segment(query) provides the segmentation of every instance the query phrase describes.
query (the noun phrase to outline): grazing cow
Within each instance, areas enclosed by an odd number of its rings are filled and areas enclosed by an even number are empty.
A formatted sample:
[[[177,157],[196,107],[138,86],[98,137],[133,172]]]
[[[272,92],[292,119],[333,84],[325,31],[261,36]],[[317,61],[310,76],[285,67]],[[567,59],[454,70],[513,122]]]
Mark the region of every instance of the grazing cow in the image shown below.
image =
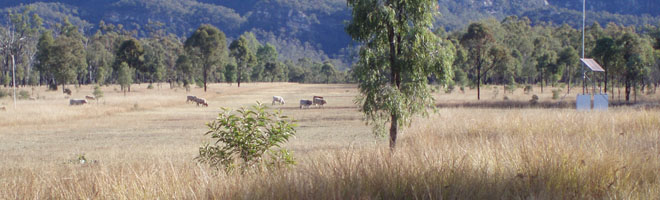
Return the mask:
[[[195,96],[187,96],[186,104],[187,103],[192,102],[196,102],[197,97]]]
[[[323,105],[327,103],[323,98],[314,98],[313,101],[313,105],[318,107],[319,106],[323,107]]]
[[[83,105],[89,102],[86,101],[88,100],[83,99],[70,99],[70,105]]]
[[[93,96],[87,95],[85,96],[86,100],[91,100],[89,101],[94,100],[95,100],[97,99]]]
[[[69,95],[69,97],[72,93],[70,89],[66,88],[64,90],[63,88],[63,93]]]
[[[309,108],[313,103],[312,101],[308,100],[300,100],[300,109],[303,109],[303,107],[305,108]]]
[[[201,104],[206,107],[208,107],[208,105],[207,101],[203,98],[196,98],[195,101],[197,103],[197,107],[198,106]]]
[[[0,111],[6,111],[7,110],[5,106],[0,106]]]
[[[275,103],[278,103],[278,105],[284,105],[285,103],[285,101],[283,97],[279,96],[273,96],[272,106],[273,105],[275,105]]]

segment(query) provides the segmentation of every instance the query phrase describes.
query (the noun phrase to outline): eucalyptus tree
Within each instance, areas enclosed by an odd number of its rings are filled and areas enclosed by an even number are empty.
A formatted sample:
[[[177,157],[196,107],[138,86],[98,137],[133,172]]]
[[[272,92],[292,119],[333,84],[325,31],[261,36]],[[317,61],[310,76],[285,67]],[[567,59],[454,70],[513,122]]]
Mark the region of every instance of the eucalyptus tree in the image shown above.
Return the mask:
[[[103,85],[108,78],[108,76],[111,72],[112,63],[115,55],[104,46],[104,40],[103,36],[100,31],[90,38],[90,42],[87,48],[87,63],[90,68],[89,71],[91,76],[93,75],[94,79],[99,85]]]
[[[231,56],[235,58],[237,66],[237,82],[239,88],[241,83],[241,82],[244,77],[244,72],[247,72],[257,61],[256,57],[253,51],[250,50],[248,40],[242,36],[238,38],[240,39],[235,40],[231,43],[229,48]]]
[[[126,63],[129,67],[137,70],[142,72],[146,71],[144,67],[144,49],[142,45],[138,40],[132,38],[122,42],[118,49],[116,53],[114,69],[115,71],[119,71],[119,67],[121,66],[121,63]],[[130,93],[130,88],[129,91]]]
[[[38,62],[36,67],[48,81],[51,89],[57,90],[57,84],[65,85],[74,81],[78,75],[78,81],[79,85],[83,81],[79,78],[81,74],[86,75],[87,73],[85,52],[83,42],[84,37],[78,31],[77,27],[73,26],[65,18],[64,25],[58,25],[59,35],[55,40],[51,31],[47,31],[42,34],[37,45],[37,52],[36,57]]]
[[[264,72],[271,74],[271,83],[274,78],[272,73],[273,67],[277,66],[278,53],[274,45],[267,43],[266,44],[257,49],[256,56],[258,61],[258,65],[261,69],[257,70],[253,69],[253,80],[257,80],[262,78]],[[267,70],[271,70],[270,72]]]
[[[634,33],[626,32],[617,40],[617,44],[620,45],[621,51],[621,55],[625,64],[622,71],[625,85],[626,102],[630,100],[631,89],[636,88],[637,82],[642,81],[645,75],[649,73],[649,68],[655,60],[652,55],[653,52],[651,44]]]
[[[24,85],[28,82],[37,82],[40,80],[31,80],[31,77],[38,78],[35,73],[35,70],[32,70],[36,57],[38,39],[43,31],[43,21],[41,17],[35,13],[34,9],[30,6],[25,6],[21,12],[9,11],[9,20],[11,24],[15,40],[11,50],[16,52],[11,53],[16,57],[17,71],[17,79]]]
[[[84,82],[85,82],[88,74],[85,48],[84,44],[87,42],[87,38],[80,33],[78,27],[70,23],[66,17],[63,24],[58,24],[56,28],[59,30],[59,35],[55,42],[55,56],[58,61],[56,66],[63,71],[60,73],[56,73],[60,79],[62,85],[77,80],[78,86]],[[72,78],[70,76],[72,72]]]
[[[468,28],[467,33],[462,36],[461,41],[462,46],[468,51],[469,55],[469,60],[472,61],[471,65],[476,74],[476,79],[475,83],[477,84],[478,100],[480,100],[480,88],[482,76],[484,75],[483,69],[488,61],[488,56],[489,50],[495,41],[493,35],[488,27],[481,23],[471,23]]]
[[[432,32],[433,16],[436,11],[436,0],[347,0],[348,5],[352,8],[352,18],[345,29],[351,37],[362,44],[360,51],[360,57],[354,68],[354,73],[358,80],[358,86],[361,94],[355,101],[361,105],[361,109],[370,124],[374,125],[374,133],[382,135],[386,132],[385,125],[390,124],[389,132],[390,148],[395,149],[399,126],[410,125],[413,115],[419,114],[427,115],[429,107],[434,107],[434,100],[431,93],[427,77],[433,74],[442,81],[450,80],[451,76],[451,65],[453,61],[453,50],[450,43],[444,42]]]
[[[266,74],[270,76],[271,80],[269,81],[274,82],[275,79],[283,73],[283,71],[282,64],[279,62],[269,62],[265,64],[264,71]]]
[[[119,64],[118,71],[118,82],[121,87],[121,89],[124,93],[124,97],[126,94],[126,90],[130,90],[130,86],[133,82],[133,78],[132,78],[135,71],[135,69],[130,67],[129,66],[126,62],[123,62]]]
[[[608,86],[608,81],[609,75],[614,75],[610,71],[615,71],[615,67],[619,59],[621,59],[619,49],[616,44],[614,39],[608,37],[604,37],[597,40],[595,48],[592,51],[593,56],[601,63],[605,71],[604,74],[604,79],[605,85],[604,90],[607,94]]]
[[[566,75],[567,89],[567,93],[570,93],[572,79],[578,70],[574,70],[576,66],[579,66],[579,58],[580,58],[578,53],[574,48],[570,47],[565,47],[565,48],[561,50],[558,56],[557,61],[557,65],[561,66],[567,71]]]
[[[336,70],[334,66],[331,62],[327,61],[325,61],[321,69],[321,73],[325,75],[326,77],[326,83],[327,85],[330,81],[330,77],[333,76],[337,73]]]
[[[35,67],[41,74],[41,77],[45,80],[48,85],[50,89],[57,90],[57,83],[55,80],[54,72],[56,70],[53,68],[54,62],[55,57],[54,56],[55,52],[53,52],[54,40],[53,36],[52,31],[49,30],[42,33],[37,44],[37,50],[36,59],[37,61]]]
[[[204,90],[206,93],[209,74],[210,75],[217,68],[224,66],[226,61],[227,48],[226,43],[226,38],[224,33],[212,25],[205,24],[200,26],[190,37],[186,39],[184,46],[186,54],[191,57],[194,67],[200,68],[204,84]]]

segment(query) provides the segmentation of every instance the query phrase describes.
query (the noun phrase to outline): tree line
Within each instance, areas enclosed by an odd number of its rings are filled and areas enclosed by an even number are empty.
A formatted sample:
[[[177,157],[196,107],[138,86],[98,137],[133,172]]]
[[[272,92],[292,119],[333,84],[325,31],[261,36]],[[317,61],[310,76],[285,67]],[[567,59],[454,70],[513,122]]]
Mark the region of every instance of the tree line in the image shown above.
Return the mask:
[[[276,47],[267,43],[261,44],[251,32],[246,32],[239,37],[230,41],[220,29],[208,24],[202,25],[185,39],[166,32],[162,23],[150,22],[145,28],[150,36],[139,38],[136,30],[126,30],[123,25],[106,24],[101,20],[98,31],[91,35],[84,35],[79,28],[66,20],[50,29],[44,28],[42,19],[28,7],[21,12],[10,13],[8,26],[0,26],[1,56],[0,83],[6,87],[11,86],[13,74],[11,56],[15,57],[16,86],[47,85],[54,90],[68,84],[80,85],[85,84],[120,84],[123,90],[130,91],[130,83],[168,83],[170,87],[188,87],[197,85],[206,89],[207,83],[236,83],[240,88],[240,83],[251,82],[272,82],[276,81],[310,83],[336,83],[351,81],[347,72],[337,70],[332,60],[320,61],[304,58],[296,60],[280,60]]]
[[[451,41],[455,46],[454,77],[449,87],[476,87],[478,91],[477,99],[480,99],[480,85],[485,84],[495,84],[509,86],[520,84],[535,84],[540,86],[543,93],[543,87],[565,85],[566,93],[578,85],[582,86],[582,68],[580,60],[582,49],[582,31],[565,24],[561,25],[546,23],[532,26],[529,19],[511,16],[499,21],[492,19],[472,23],[464,30],[446,33],[441,30],[436,32]],[[595,23],[585,29],[585,57],[595,59],[605,69],[605,73],[587,74],[588,78],[596,81],[596,86],[606,93],[622,95],[620,90],[615,92],[615,88],[623,88],[626,102],[630,100],[631,92],[640,91],[655,92],[660,80],[660,30],[657,26],[647,25],[643,27],[621,26],[610,22],[603,28],[599,23]]]

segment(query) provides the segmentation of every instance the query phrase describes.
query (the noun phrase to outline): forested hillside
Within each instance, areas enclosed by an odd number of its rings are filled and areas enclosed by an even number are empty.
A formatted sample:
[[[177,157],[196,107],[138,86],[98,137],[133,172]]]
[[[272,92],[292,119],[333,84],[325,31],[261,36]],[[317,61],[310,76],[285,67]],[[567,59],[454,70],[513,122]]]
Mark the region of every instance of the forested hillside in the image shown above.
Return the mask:
[[[3,10],[1,17],[6,20],[8,10],[20,10],[21,5],[31,5],[44,20],[46,28],[61,23],[66,16],[72,24],[84,30],[84,34],[91,35],[99,28],[98,24],[102,20],[106,23],[121,25],[128,30],[137,30],[138,37],[148,36],[147,26],[151,23],[161,23],[165,31],[184,38],[200,25],[206,23],[216,26],[227,34],[228,38],[235,38],[247,31],[253,32],[259,41],[274,44],[282,56],[289,59],[310,58],[316,60],[323,60],[329,58],[343,58],[344,63],[352,61],[345,56],[352,50],[346,48],[352,45],[350,39],[344,32],[344,23],[348,18],[350,13],[344,0],[245,0],[241,1],[233,0],[216,1],[212,0],[24,0],[0,2],[0,6]],[[491,17],[499,19],[512,15],[529,17],[532,23],[551,22],[558,24],[567,23],[576,28],[580,23],[581,0],[439,0],[439,14],[436,18],[436,26],[451,30],[465,28],[468,23]],[[608,0],[604,1],[588,1],[587,6],[590,11],[588,24],[597,21],[602,24],[614,22],[620,25],[631,25],[658,24],[660,20],[656,17],[660,13],[659,4],[651,0]]]

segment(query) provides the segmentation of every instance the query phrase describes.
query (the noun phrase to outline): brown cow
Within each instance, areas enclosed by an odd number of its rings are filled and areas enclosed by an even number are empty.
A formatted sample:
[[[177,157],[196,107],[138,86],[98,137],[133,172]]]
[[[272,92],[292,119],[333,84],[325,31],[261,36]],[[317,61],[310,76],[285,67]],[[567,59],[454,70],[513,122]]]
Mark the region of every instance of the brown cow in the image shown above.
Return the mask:
[[[195,101],[197,103],[197,107],[198,106],[201,104],[206,107],[208,107],[208,105],[207,101],[203,98],[196,98]]]
[[[186,104],[187,103],[192,102],[196,102],[197,97],[196,96],[192,96],[191,95],[187,96]]]
[[[317,106],[323,107],[323,105],[327,103],[323,98],[314,98],[313,101],[313,105],[319,107]]]

